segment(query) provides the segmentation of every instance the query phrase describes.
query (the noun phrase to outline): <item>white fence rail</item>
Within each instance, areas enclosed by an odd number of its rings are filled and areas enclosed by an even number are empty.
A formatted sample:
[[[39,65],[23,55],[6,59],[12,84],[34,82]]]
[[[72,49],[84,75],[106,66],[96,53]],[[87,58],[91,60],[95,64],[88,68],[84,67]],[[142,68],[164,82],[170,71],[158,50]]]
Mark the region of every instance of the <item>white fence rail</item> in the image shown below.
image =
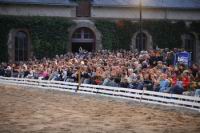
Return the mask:
[[[187,96],[181,95],[172,94],[156,92],[149,91],[143,90],[138,90],[126,88],[120,88],[104,86],[94,85],[85,84],[81,84],[77,92],[77,89],[78,83],[74,83],[59,81],[38,80],[34,79],[13,78],[4,77],[0,77],[0,84],[13,85],[23,86],[30,87],[37,87],[45,89],[51,89],[65,91],[81,93],[85,93],[98,95],[102,95],[112,97],[130,99],[142,102],[149,103],[164,105],[170,106],[174,106],[188,108],[199,111],[200,113],[200,97]]]

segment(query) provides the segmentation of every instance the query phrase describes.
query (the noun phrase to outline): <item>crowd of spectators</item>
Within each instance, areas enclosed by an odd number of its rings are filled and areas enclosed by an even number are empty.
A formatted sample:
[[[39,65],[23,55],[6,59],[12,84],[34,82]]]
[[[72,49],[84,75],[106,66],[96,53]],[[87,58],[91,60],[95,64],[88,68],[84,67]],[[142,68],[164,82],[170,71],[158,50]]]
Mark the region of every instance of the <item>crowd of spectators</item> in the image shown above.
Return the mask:
[[[199,96],[200,94],[200,66],[196,64],[192,64],[192,66],[188,67],[183,64],[175,65],[173,64],[174,60],[174,53],[178,51],[178,49],[171,50],[167,49],[161,49],[157,50],[153,50],[136,52],[131,51],[121,50],[115,51],[103,50],[95,52],[87,52],[83,50],[79,51],[79,53],[67,53],[64,55],[57,56],[53,59],[45,58],[39,60],[35,58],[25,62],[19,62],[14,64],[4,63],[0,63],[0,76],[11,77],[25,78],[45,80],[51,80],[71,82],[78,82],[86,84],[91,84],[108,86],[117,87],[122,87],[141,90],[144,89],[152,91],[156,91],[160,92],[178,94],[192,95]],[[80,75],[80,79],[79,81],[78,75]]]

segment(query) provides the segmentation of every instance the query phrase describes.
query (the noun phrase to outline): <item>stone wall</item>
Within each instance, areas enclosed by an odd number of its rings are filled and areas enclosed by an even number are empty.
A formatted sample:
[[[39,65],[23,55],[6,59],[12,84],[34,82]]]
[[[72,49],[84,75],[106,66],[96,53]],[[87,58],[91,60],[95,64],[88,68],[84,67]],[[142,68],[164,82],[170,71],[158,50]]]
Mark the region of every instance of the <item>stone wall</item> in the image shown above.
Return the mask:
[[[10,15],[31,16],[52,16],[67,17],[71,18],[72,17],[76,17],[76,7],[74,6],[56,6],[26,5],[0,5],[0,15]],[[142,15],[144,19],[163,19],[182,20],[200,20],[200,10],[196,10],[170,9],[159,9],[145,8],[147,9],[143,9]],[[93,6],[95,7],[91,7],[91,16],[92,18],[96,18],[125,19],[139,19],[139,8],[121,7],[97,7]]]
[[[153,9],[147,8],[149,9],[143,9],[142,11],[142,15],[143,19],[159,19],[184,20],[200,20],[200,10],[190,10],[166,9]],[[139,19],[139,10],[138,8],[120,7],[122,8],[116,7],[112,7],[114,8],[108,7],[92,7],[91,16],[94,18],[112,18],[118,19],[116,18],[133,19]]]
[[[75,7],[56,6],[50,6],[28,5],[0,5],[0,15],[11,15],[28,16],[50,16],[67,17],[75,17],[76,15],[76,11]]]

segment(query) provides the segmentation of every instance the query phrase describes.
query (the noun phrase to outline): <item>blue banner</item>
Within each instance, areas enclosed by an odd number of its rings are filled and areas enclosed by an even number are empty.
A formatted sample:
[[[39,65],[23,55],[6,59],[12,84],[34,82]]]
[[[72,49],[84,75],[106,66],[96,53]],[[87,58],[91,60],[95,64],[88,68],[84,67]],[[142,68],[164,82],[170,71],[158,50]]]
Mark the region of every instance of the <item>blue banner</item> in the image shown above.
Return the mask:
[[[175,57],[175,61],[174,64],[176,65],[181,64],[185,64],[187,66],[191,66],[191,53],[189,52],[183,51],[185,52],[182,52],[176,53]]]

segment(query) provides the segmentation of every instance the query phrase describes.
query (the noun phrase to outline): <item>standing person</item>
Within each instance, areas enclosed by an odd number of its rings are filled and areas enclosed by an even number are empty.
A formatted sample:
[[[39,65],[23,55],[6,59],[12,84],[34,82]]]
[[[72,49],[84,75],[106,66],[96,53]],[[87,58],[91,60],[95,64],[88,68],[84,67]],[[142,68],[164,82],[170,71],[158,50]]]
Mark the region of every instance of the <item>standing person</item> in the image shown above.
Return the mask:
[[[193,64],[191,68],[192,74],[195,79],[197,78],[198,74],[199,68],[197,64]]]
[[[169,51],[171,52],[167,52],[167,54],[166,61],[167,65],[173,65],[174,63],[174,56],[175,56],[173,52],[174,51]]]
[[[79,53],[83,53],[83,51],[82,47],[79,47]]]
[[[150,66],[155,67],[157,63],[156,54],[153,50],[150,54],[150,57],[149,62]]]

